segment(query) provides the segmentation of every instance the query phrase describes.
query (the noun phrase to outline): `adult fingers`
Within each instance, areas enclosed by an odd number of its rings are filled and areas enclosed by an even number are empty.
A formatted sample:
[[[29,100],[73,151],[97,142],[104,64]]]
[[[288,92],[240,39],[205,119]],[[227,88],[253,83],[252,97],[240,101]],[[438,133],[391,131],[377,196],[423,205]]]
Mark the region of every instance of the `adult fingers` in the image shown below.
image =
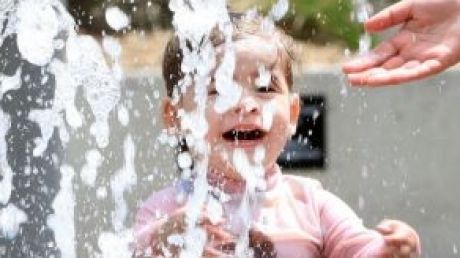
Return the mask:
[[[387,70],[394,69],[401,67],[406,61],[404,58],[398,55],[399,56],[394,56],[389,59],[382,64],[381,67]]]
[[[412,17],[412,1],[401,1],[397,3],[390,6],[371,17],[368,21],[365,22],[365,28],[367,31],[374,32],[380,31],[388,28],[405,22]]]
[[[396,64],[392,62],[395,57],[402,58],[406,60],[411,59],[418,59],[419,55],[422,55],[425,51],[413,52],[412,49],[417,48],[422,50],[427,47],[426,45],[417,41],[417,35],[415,32],[405,29],[400,31],[393,37],[381,43],[373,50],[367,54],[353,58],[353,59],[343,64],[342,68],[345,73],[352,73],[361,72],[365,70],[380,66],[384,67],[388,65],[390,69],[402,65],[401,60]],[[402,55],[402,53],[411,53],[408,55]],[[386,63],[391,60],[390,64]]]
[[[367,54],[355,58],[343,64],[342,68],[345,73],[354,73],[363,71],[380,65],[389,59],[396,54],[398,50],[391,40],[383,42],[379,45],[373,50]]]
[[[396,85],[409,82],[427,77],[437,73],[442,69],[442,64],[437,60],[432,60],[426,60],[426,61],[417,63],[417,61],[413,62],[409,62],[401,67],[394,69],[387,70],[381,67],[373,68],[361,73],[349,74],[348,79],[351,85],[356,86],[375,86]]]

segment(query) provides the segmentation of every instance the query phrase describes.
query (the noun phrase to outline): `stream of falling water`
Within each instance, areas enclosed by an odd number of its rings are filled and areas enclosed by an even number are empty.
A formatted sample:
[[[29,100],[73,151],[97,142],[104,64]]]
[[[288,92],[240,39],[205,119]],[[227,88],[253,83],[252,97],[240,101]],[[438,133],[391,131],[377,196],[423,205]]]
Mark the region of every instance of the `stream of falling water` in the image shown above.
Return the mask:
[[[366,0],[355,0],[353,1],[354,5],[354,12],[355,20],[360,23],[363,23],[369,19],[370,15],[372,12],[372,5]],[[370,50],[371,44],[372,42],[371,37],[368,32],[365,31],[360,37],[359,42],[359,49],[358,53],[361,55],[366,53]]]
[[[354,11],[352,16],[354,21],[361,23],[363,23],[368,20],[373,11],[373,5],[366,0],[353,0],[353,9]],[[359,38],[358,51],[357,55],[363,55],[369,52],[372,45],[372,38],[368,32],[364,31]],[[342,76],[343,84],[342,82],[340,93],[343,97],[348,95],[348,87],[346,81],[345,76]]]
[[[2,56],[1,93],[2,98],[10,98],[5,93],[19,89],[30,80],[29,75],[23,70],[27,65],[41,71],[38,82],[32,86],[39,88],[54,85],[54,97],[47,105],[29,109],[26,118],[39,126],[40,136],[33,138],[33,146],[29,159],[41,159],[49,150],[49,144],[56,127],[64,148],[74,132],[88,122],[84,115],[77,110],[75,103],[77,91],[82,89],[93,116],[89,131],[98,146],[86,151],[86,162],[79,175],[84,186],[95,187],[97,172],[104,159],[101,152],[109,143],[109,114],[120,101],[120,85],[123,75],[118,61],[122,50],[116,39],[108,36],[103,37],[101,44],[92,37],[78,34],[75,30],[75,22],[60,1],[53,0],[2,1],[0,11],[0,44],[11,41],[12,46],[17,45],[17,49],[2,48],[8,53],[13,51],[13,56]],[[181,125],[189,132],[186,136],[194,151],[201,158],[194,160],[195,190],[187,203],[188,229],[182,237],[189,244],[182,252],[182,257],[198,257],[202,252],[205,239],[201,230],[194,226],[202,207],[209,201],[207,179],[207,144],[204,138],[208,128],[204,113],[207,94],[206,85],[208,75],[215,63],[208,58],[215,55],[212,43],[200,44],[201,40],[217,25],[225,33],[225,58],[216,76],[223,86],[218,89],[222,96],[215,109],[224,110],[239,101],[238,86],[232,83],[234,64],[234,52],[231,39],[232,29],[225,0],[215,0],[211,1],[195,0],[186,1],[172,0],[169,7],[174,13],[173,25],[183,47],[186,41],[192,43],[192,50],[184,54],[183,72],[195,70],[194,78],[197,107],[195,111],[181,114]],[[115,206],[112,216],[112,230],[102,232],[97,239],[100,252],[92,254],[103,257],[130,257],[128,245],[132,240],[131,229],[124,224],[128,212],[124,196],[137,182],[134,164],[135,146],[129,134],[124,141],[124,166],[111,177],[110,187]],[[74,226],[76,198],[73,184],[76,171],[70,164],[60,164],[60,189],[53,201],[54,214],[46,215],[46,227],[50,227],[53,232],[57,247],[63,257],[76,257],[75,237],[76,231]],[[23,116],[24,112],[20,109],[13,114],[0,111],[0,165],[1,169],[0,214],[0,236],[12,240],[18,236],[21,224],[34,216],[24,205],[9,203],[13,188],[13,171],[7,159],[7,135],[13,131],[9,116]],[[106,10],[106,22],[115,30],[120,30],[129,26],[129,17],[115,6]],[[237,246],[238,257],[247,257],[247,237],[251,218],[247,201],[242,208],[243,228],[242,237]],[[249,182],[255,181],[245,171],[256,171],[261,169],[250,169],[244,152],[238,151],[233,156],[238,169]],[[275,5],[266,21],[268,25],[281,18],[287,10],[287,1],[281,0]],[[126,125],[130,118],[119,108],[119,122]],[[98,197],[105,198],[107,194],[106,188],[98,188]],[[25,165],[26,176],[33,172],[32,166]],[[219,203],[210,204],[214,210],[219,210]],[[39,97],[34,102],[41,103],[46,101]],[[248,189],[247,194],[253,193],[255,189]],[[270,113],[264,115],[270,121]],[[22,64],[14,67],[13,62]],[[214,212],[216,218],[222,215]],[[247,200],[253,199],[248,195]]]

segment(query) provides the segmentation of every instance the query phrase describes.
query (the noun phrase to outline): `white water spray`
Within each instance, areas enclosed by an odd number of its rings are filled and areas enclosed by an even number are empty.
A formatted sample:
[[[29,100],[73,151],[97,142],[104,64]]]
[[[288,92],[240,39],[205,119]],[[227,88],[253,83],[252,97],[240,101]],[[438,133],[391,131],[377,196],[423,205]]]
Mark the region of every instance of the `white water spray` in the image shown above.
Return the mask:
[[[74,30],[75,22],[58,0],[34,0],[10,1],[0,2],[0,45],[9,35],[16,35],[20,57],[32,64],[46,68],[54,77],[56,86],[52,106],[42,110],[32,110],[27,117],[39,125],[41,134],[35,141],[34,156],[38,157],[44,154],[56,127],[64,144],[68,143],[73,133],[86,124],[91,124],[90,132],[99,148],[92,147],[86,152],[85,163],[78,176],[74,174],[76,170],[68,164],[61,166],[61,189],[52,203],[56,213],[48,217],[47,223],[54,231],[57,238],[56,242],[64,257],[75,257],[75,233],[73,208],[76,202],[73,185],[74,178],[81,178],[86,187],[97,188],[97,198],[104,198],[108,195],[105,186],[97,187],[98,170],[104,159],[102,149],[108,146],[110,132],[108,122],[109,114],[118,104],[120,97],[120,82],[123,77],[119,60],[122,50],[116,38],[108,37],[102,38],[102,45],[92,37],[78,34]],[[185,39],[190,40],[194,50],[184,53],[183,71],[187,74],[194,71],[193,80],[197,106],[196,110],[182,113],[181,119],[183,127],[187,132],[186,137],[199,159],[194,161],[195,191],[188,204],[188,231],[183,235],[186,245],[181,257],[198,257],[202,252],[206,237],[203,231],[194,225],[206,201],[211,217],[217,222],[223,215],[220,203],[211,201],[208,196],[209,188],[206,177],[208,166],[208,145],[204,139],[208,129],[204,113],[210,72],[215,66],[215,50],[210,41],[199,44],[217,24],[225,37],[223,61],[216,74],[218,89],[221,98],[215,109],[223,112],[237,103],[241,96],[241,87],[233,82],[234,64],[235,60],[232,39],[232,29],[225,0],[192,0],[188,1],[172,0],[170,6],[174,13],[174,25],[184,50]],[[137,181],[134,165],[135,146],[132,138],[128,135],[124,144],[125,162],[123,168],[111,177],[111,191],[115,204],[112,220],[114,232],[106,231],[97,238],[101,257],[122,257],[129,256],[128,242],[132,240],[132,232],[125,226],[127,207],[124,195]],[[7,203],[11,194],[13,173],[7,163],[5,136],[10,127],[8,115],[0,111],[0,162],[2,179],[0,183],[0,203]],[[26,215],[16,207],[8,206],[0,210],[3,234],[14,237],[20,224],[28,220]],[[105,15],[108,24],[115,30],[129,29],[130,18],[118,8],[107,8]],[[18,90],[21,86],[21,69],[12,76],[0,74],[0,99],[8,90]],[[246,172],[258,171],[255,175],[259,178],[264,174],[263,168],[247,167],[247,157],[235,158],[235,163],[242,163],[239,172],[247,178],[250,189],[261,183]],[[273,29],[272,21],[280,19],[288,9],[287,0],[279,0],[264,23],[267,29]],[[75,103],[76,92],[82,90],[93,116],[87,118],[81,114]],[[128,112],[123,106],[119,106],[119,122],[125,126],[130,122]],[[237,248],[241,258],[246,251],[248,234],[242,234]],[[180,157],[181,167],[191,167],[191,157],[184,155]],[[254,159],[261,163],[264,157],[264,150],[259,150]],[[193,89],[186,84],[192,80],[186,77],[183,82],[183,91]],[[241,212],[249,230],[250,216],[247,212]],[[41,87],[51,79],[43,75]],[[249,203],[245,203],[241,209],[248,211]],[[269,122],[271,114],[267,111],[265,120]]]
[[[354,0],[353,2],[354,6],[354,10],[355,20],[360,23],[363,23],[369,19],[370,15],[372,12],[372,5],[366,0]],[[365,54],[370,51],[371,43],[371,37],[368,32],[364,32],[360,37],[359,42],[359,53],[360,55]]]

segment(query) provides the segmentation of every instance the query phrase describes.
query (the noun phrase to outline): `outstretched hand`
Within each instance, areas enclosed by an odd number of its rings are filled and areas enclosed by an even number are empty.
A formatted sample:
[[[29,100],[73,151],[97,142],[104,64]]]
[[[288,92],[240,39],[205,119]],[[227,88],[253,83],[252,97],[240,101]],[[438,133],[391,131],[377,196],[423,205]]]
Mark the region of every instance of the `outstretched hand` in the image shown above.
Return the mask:
[[[348,76],[349,82],[353,85],[360,85],[377,86],[403,83],[427,77],[440,72],[460,61],[460,0],[403,0],[374,15],[364,24],[367,31],[372,32],[378,32],[397,25],[403,25],[398,33],[390,39],[383,42],[368,54],[351,60],[343,65],[343,70]]]
[[[395,220],[383,220],[375,229],[382,235],[385,242],[385,249],[386,255],[392,257],[405,258],[409,258],[418,257],[420,254],[420,244],[418,236],[414,229],[405,223],[401,221]]]

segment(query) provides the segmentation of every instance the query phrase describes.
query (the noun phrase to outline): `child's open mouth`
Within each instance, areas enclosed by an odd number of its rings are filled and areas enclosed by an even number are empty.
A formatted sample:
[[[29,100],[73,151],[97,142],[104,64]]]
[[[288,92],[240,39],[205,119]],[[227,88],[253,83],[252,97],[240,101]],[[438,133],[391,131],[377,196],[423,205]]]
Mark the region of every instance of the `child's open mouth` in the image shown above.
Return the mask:
[[[266,134],[266,132],[260,129],[254,129],[250,130],[242,129],[231,129],[231,130],[224,132],[222,136],[226,140],[231,142],[252,141],[257,141],[263,139],[263,138]]]

